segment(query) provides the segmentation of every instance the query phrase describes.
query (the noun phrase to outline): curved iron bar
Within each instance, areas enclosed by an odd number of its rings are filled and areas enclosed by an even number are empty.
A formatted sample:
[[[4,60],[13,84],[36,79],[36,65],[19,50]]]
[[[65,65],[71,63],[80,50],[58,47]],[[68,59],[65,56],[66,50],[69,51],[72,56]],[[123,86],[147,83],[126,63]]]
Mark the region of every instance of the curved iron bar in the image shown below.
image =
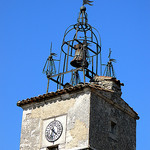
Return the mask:
[[[95,32],[96,30],[99,36],[100,41],[100,75],[102,70],[101,69],[102,69],[101,64],[101,40],[100,35],[98,31],[98,30],[93,27],[91,28],[95,29]],[[98,64],[97,66],[98,62],[98,54],[96,57],[96,75],[98,71]],[[94,35],[97,42],[98,44],[98,40],[97,37],[93,31],[93,35]],[[97,48],[97,53],[98,51],[98,46]],[[91,30],[91,32],[92,32],[92,31]]]
[[[96,75],[98,71],[98,54],[96,56]],[[98,40],[97,37],[93,31],[91,29],[91,31],[95,37],[95,38],[98,44]],[[96,45],[96,46],[97,54],[98,52],[98,45]],[[100,53],[99,53],[101,56],[101,45],[100,48]],[[101,59],[100,61],[100,66],[101,64]],[[94,28],[93,27],[93,29],[94,29]],[[100,67],[100,69],[101,69],[101,68]]]
[[[101,46],[101,37],[99,32],[96,28],[91,26],[94,30],[95,28],[95,31],[97,31],[100,41],[100,48]]]
[[[98,46],[97,45],[99,44],[97,44],[96,44],[97,55],[95,55],[96,57],[96,73],[97,75],[98,67]],[[97,37],[93,31],[91,30],[90,29],[91,33],[95,36],[95,39],[97,42],[98,43],[98,41]],[[93,44],[93,41],[92,42]]]
[[[98,42],[98,40],[94,32],[92,31],[91,31],[93,34],[96,40],[97,44],[98,45],[99,45]],[[93,40],[92,42],[94,42]],[[97,52],[98,52],[98,51],[97,50]]]
[[[85,27],[84,30],[85,28],[87,32],[88,31],[90,30],[90,26],[91,25],[87,24],[88,25],[84,24],[79,23],[79,25],[85,25],[86,29]],[[81,28],[81,26],[78,31],[84,32],[83,31],[82,29],[84,28]],[[76,31],[77,27],[76,26],[78,23],[74,25],[74,28]]]
[[[90,42],[98,46],[98,50],[99,48],[100,50],[99,49],[97,54],[95,51],[96,54],[95,55],[91,55],[90,57],[95,56],[99,54],[101,52],[101,47],[95,42],[91,41],[87,39],[87,42]],[[61,49],[63,52],[63,53],[67,54],[66,53],[63,49],[63,46],[67,43],[72,41],[75,40],[74,38],[73,40],[69,40],[69,41],[63,43],[61,47]],[[69,55],[69,56],[74,57],[74,56]],[[81,40],[81,39],[80,38],[80,40]]]
[[[101,37],[99,31],[94,27],[92,27],[98,34],[100,41],[100,50],[101,52]],[[102,74],[102,56],[100,52],[100,74],[101,76]]]
[[[98,54],[96,56],[96,75],[98,71]],[[93,31],[91,31],[95,37],[95,39],[97,42],[98,43],[98,41],[97,37]],[[98,45],[97,43],[96,47],[97,53],[98,53],[98,46],[97,45]],[[100,54],[101,52],[101,47],[100,49]]]
[[[90,31],[92,36],[94,35],[95,38],[97,42],[97,44],[99,44],[99,40],[98,40],[96,35],[93,31],[92,29],[94,29],[98,34],[100,41],[100,48],[101,46],[101,38],[99,33],[97,29],[93,27],[89,24],[86,25],[90,28],[87,30],[85,29],[81,23],[76,23],[78,24],[73,25],[70,25],[66,30],[64,35],[63,42],[65,42],[65,39],[68,33],[74,29],[76,29],[77,31],[77,32],[81,31],[79,32],[84,32],[85,35],[87,33],[84,31]],[[80,26],[83,28],[78,28],[78,30],[77,29],[77,27],[74,27],[77,25],[79,27]],[[68,32],[67,30],[71,27],[72,27]],[[93,40],[92,38],[90,42],[93,42]],[[72,56],[72,52],[71,54],[70,56]],[[73,41],[72,44],[73,46]],[[72,51],[72,47],[71,50]],[[100,50],[101,52],[101,49]]]
[[[75,25],[71,25],[65,30],[64,35],[65,35],[68,29],[72,26],[73,26]]]
[[[63,43],[66,36],[70,31],[71,33],[71,30],[75,29],[71,26],[75,26],[74,25],[71,25],[65,30],[63,40]],[[72,27],[71,29],[68,28]],[[69,30],[68,31],[68,29],[69,29]]]
[[[71,25],[65,30],[64,37],[66,37],[67,34],[72,30],[74,29],[77,30],[77,27],[75,27],[77,25],[79,27],[81,25],[83,27],[78,29],[78,33],[80,31],[80,32],[84,32],[84,31],[92,31],[92,28],[97,32],[100,40],[101,41],[101,38],[100,35],[97,29],[91,26],[90,24],[87,24],[88,27],[89,27],[88,30],[85,30],[85,29],[82,24],[78,23],[77,24]],[[72,26],[73,28],[70,29],[69,31],[67,31]],[[80,29],[83,29],[83,30]],[[94,32],[91,32],[94,33]],[[65,39],[63,38],[63,39]],[[100,43],[101,44],[101,42]],[[84,30],[84,31],[83,31]]]

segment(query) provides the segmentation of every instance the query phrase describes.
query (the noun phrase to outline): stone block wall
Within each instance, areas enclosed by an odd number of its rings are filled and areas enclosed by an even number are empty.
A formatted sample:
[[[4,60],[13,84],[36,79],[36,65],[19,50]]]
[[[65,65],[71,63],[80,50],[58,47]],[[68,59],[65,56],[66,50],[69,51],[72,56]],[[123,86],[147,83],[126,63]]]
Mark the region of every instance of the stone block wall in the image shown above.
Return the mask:
[[[90,99],[90,89],[84,89],[83,91],[74,93],[72,94],[65,94],[53,99],[47,100],[46,101],[35,104],[25,105],[23,108],[22,129],[21,133],[20,150],[44,150],[47,148],[45,147],[53,146],[58,144],[60,150],[71,150],[88,148],[89,142],[89,131]],[[45,130],[43,127],[45,121],[49,122],[48,121],[54,118],[59,118],[62,116],[66,116],[66,120],[63,121],[67,123],[66,124],[63,129],[64,135],[64,139],[59,140],[53,143],[49,142],[46,146],[44,140],[46,140],[43,133]]]
[[[89,134],[90,140],[90,147],[91,147],[97,150],[136,150],[136,119],[119,109],[112,104],[107,102],[107,101],[100,97],[95,93],[92,92],[91,96],[90,119],[90,136]]]

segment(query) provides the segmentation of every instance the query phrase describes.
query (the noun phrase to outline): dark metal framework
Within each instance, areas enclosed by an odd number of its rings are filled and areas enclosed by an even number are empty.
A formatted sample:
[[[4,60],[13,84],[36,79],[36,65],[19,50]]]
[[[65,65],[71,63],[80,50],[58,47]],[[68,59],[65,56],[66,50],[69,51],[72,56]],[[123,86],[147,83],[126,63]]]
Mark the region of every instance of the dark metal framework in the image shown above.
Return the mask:
[[[99,32],[93,27],[89,24],[88,25],[88,20],[86,11],[86,7],[83,5],[80,9],[80,11],[78,19],[76,24],[72,25],[69,26],[66,30],[64,34],[63,42],[61,48],[60,59],[58,71],[56,74],[47,75],[48,81],[51,80],[57,83],[57,89],[60,89],[65,86],[66,83],[70,83],[73,86],[81,82],[85,83],[87,79],[88,80],[92,80],[94,76],[98,75],[102,75],[101,45],[101,40]],[[83,48],[82,49],[81,51],[83,59],[81,65],[81,66],[74,67],[69,63],[73,60],[71,59],[78,57],[76,53],[77,49],[76,46],[78,45]],[[48,88],[47,91],[48,93]]]
[[[109,57],[108,55],[109,60],[106,65],[104,64],[106,66],[104,72],[103,76],[116,77],[113,65],[112,63],[117,61],[116,60],[111,58],[111,54],[112,52],[110,48],[109,51]]]

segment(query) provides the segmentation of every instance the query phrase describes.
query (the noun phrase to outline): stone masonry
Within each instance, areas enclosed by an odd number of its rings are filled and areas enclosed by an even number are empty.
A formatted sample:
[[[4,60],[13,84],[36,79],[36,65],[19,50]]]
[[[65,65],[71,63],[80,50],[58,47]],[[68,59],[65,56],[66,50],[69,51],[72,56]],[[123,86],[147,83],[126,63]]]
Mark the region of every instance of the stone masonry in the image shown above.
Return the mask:
[[[120,81],[114,78],[106,77],[96,77],[91,83],[79,85],[54,92],[33,98],[24,100],[22,101],[18,101],[17,105],[23,108],[22,126],[21,133],[20,150],[49,150],[48,147],[58,146],[58,150],[79,150],[83,149],[104,150],[136,150],[136,120],[139,119],[138,115],[121,97],[121,85]],[[52,143],[46,141],[44,136],[46,123],[54,119],[61,120],[63,127],[63,131],[62,135],[58,141]]]

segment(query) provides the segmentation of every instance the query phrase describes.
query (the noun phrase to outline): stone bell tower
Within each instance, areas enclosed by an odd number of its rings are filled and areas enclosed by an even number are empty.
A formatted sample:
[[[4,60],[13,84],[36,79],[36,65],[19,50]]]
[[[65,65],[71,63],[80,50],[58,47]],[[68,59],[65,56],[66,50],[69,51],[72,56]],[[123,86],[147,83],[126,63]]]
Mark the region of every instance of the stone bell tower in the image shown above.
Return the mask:
[[[61,49],[63,56],[61,56],[62,60],[59,60],[60,65],[63,64],[62,69],[60,68],[58,72],[56,71],[55,62],[56,59],[52,58],[57,55],[51,52],[51,53],[47,60],[43,70],[46,75],[48,80],[47,93],[39,96],[25,99],[17,102],[17,106],[21,107],[23,110],[22,124],[20,146],[20,150],[136,150],[136,122],[139,118],[138,114],[121,98],[121,87],[124,84],[117,80],[110,72],[113,60],[110,59],[108,65],[107,75],[101,76],[102,72],[101,65],[101,54],[101,42],[99,42],[93,27],[88,23],[85,4],[91,5],[91,1],[86,0],[80,10],[79,16],[77,24],[70,26],[64,35],[63,42]],[[49,92],[50,81],[57,83],[57,90],[54,92]],[[73,38],[71,41],[68,37]],[[75,31],[73,34],[69,32]]]
[[[84,84],[79,84],[73,87],[64,88],[64,89],[42,95],[21,101],[17,103],[18,106],[23,108],[22,129],[21,133],[21,137],[20,150],[52,150],[56,149],[63,150],[80,150],[84,149],[103,150],[136,150],[136,120],[139,119],[137,114],[121,97],[121,90],[120,86],[123,85],[120,81],[114,78],[110,77],[98,76],[93,82]]]

